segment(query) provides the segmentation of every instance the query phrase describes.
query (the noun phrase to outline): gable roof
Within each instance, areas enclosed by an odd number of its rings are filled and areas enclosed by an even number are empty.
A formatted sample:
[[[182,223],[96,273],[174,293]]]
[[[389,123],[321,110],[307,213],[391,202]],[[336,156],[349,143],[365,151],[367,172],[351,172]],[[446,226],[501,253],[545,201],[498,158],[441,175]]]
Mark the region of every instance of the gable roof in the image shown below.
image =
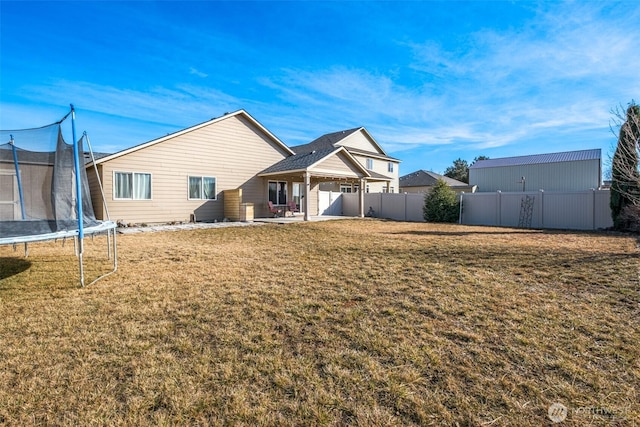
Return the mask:
[[[591,149],[565,152],[531,155],[480,160],[470,166],[469,169],[473,169],[494,167],[517,166],[523,165],[540,164],[575,161],[596,160],[601,160],[601,149]]]
[[[317,138],[309,143],[291,147],[292,150],[297,153],[307,153],[312,151],[316,151],[333,147],[344,146],[350,153],[354,153],[382,158],[390,160],[398,161],[398,159],[388,156],[382,148],[373,138],[364,127],[360,127],[351,129],[325,134]],[[350,147],[347,145],[338,144],[357,132],[363,133],[377,150],[378,152],[367,151]]]
[[[338,153],[342,153],[362,172],[364,176],[369,177],[370,173],[343,147],[331,147],[298,154],[285,158],[262,171],[257,175],[272,175],[280,173],[289,173],[299,171],[305,171],[320,163],[329,157]]]
[[[118,152],[101,158],[96,160],[96,165],[125,155],[148,147],[196,130],[235,116],[242,116],[259,129],[278,146],[290,155],[295,154],[290,148],[258,122],[257,120],[244,110],[241,109],[231,113],[226,113],[222,116],[210,120],[181,130],[164,136],[147,142]]]
[[[403,176],[399,178],[399,187],[415,187],[434,186],[440,178],[443,180],[451,187],[469,187],[469,184],[429,171],[419,170]]]

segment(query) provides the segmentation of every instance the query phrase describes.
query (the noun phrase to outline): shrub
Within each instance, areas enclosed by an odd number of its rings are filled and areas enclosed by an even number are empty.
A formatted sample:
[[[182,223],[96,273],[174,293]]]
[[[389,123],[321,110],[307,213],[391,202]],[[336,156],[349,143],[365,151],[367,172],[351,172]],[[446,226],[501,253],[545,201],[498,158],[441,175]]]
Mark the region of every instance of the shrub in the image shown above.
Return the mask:
[[[617,226],[616,228],[623,231],[640,232],[640,206],[632,205],[626,205],[620,212],[617,218]]]
[[[425,195],[423,211],[424,219],[428,222],[457,222],[459,217],[459,202],[454,191],[448,186],[444,180],[439,179],[432,191]]]

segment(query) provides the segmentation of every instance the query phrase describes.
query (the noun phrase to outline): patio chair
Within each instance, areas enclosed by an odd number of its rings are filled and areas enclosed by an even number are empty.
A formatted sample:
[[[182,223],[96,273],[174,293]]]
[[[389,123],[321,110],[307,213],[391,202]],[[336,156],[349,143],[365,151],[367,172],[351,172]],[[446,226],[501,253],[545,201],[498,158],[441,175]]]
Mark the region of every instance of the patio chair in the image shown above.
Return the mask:
[[[295,216],[293,215],[297,212],[300,212],[295,201],[290,201],[288,204],[288,211],[291,212],[291,216]]]
[[[282,213],[282,208],[274,206],[272,202],[270,200],[268,203],[268,208],[270,213],[273,214],[274,217],[278,217],[278,213]]]

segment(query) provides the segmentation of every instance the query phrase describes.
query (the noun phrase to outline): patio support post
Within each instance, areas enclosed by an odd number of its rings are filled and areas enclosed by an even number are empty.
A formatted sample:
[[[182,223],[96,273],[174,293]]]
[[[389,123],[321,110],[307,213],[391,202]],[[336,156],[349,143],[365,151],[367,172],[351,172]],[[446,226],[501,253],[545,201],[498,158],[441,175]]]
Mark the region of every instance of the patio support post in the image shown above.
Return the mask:
[[[365,178],[360,180],[359,195],[359,215],[362,219],[364,216],[364,195],[366,182]]]
[[[304,175],[305,184],[304,203],[305,207],[304,208],[304,221],[309,221],[310,203],[310,194],[311,190],[310,181],[310,174],[307,170]]]

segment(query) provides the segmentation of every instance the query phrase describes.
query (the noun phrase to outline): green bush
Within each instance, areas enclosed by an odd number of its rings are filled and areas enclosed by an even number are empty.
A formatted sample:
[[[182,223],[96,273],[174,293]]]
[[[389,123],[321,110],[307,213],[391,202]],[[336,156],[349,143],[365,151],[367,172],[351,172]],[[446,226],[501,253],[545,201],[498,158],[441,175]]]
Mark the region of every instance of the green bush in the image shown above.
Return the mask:
[[[423,211],[424,219],[428,222],[439,222],[448,223],[457,222],[459,218],[459,202],[455,192],[448,186],[444,180],[439,179],[432,191],[425,195]]]

